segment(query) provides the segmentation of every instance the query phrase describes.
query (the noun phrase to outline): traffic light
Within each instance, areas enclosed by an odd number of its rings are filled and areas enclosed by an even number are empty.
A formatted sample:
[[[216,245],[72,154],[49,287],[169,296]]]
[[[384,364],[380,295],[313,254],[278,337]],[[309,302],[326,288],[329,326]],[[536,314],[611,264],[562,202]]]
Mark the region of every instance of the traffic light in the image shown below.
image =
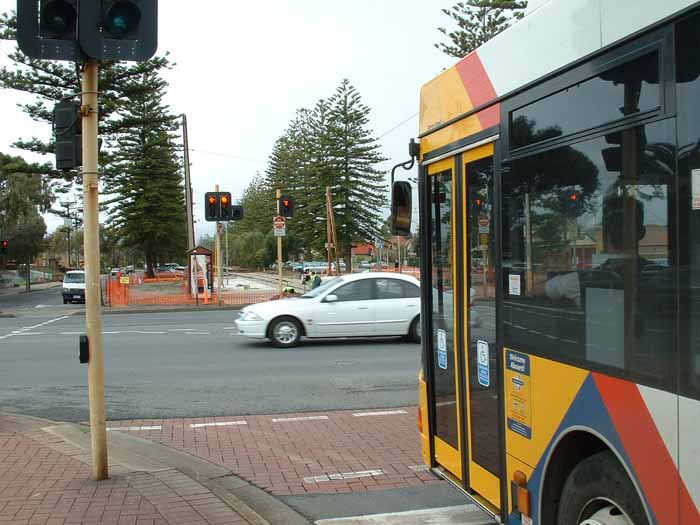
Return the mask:
[[[55,0],[17,0],[17,40],[20,48],[29,58],[76,61],[85,56],[100,60],[145,61],[152,57],[157,49],[157,0]]]
[[[79,14],[80,34],[80,44],[84,53],[90,57],[102,60],[143,61],[151,58],[157,50],[157,22],[158,0],[90,0],[81,2]]]
[[[0,243],[0,254],[3,255],[7,255],[9,252],[9,241],[7,240],[1,240]]]
[[[17,42],[22,52],[31,58],[53,60],[64,60],[75,61],[81,56],[77,33],[78,21],[78,0],[17,0]]]
[[[232,203],[231,205],[231,194],[227,192],[222,192],[219,194],[220,206],[220,221],[226,222],[231,220]]]
[[[205,219],[208,221],[217,221],[219,218],[220,209],[219,202],[219,194],[214,192],[209,192],[205,194]]]
[[[80,112],[80,104],[73,102],[60,102],[55,106],[54,111],[55,146],[56,160],[56,169],[61,170],[73,169],[82,165],[82,120]]]
[[[292,198],[288,196],[282,195],[279,199],[279,214],[287,219],[293,218],[294,210],[294,202]]]
[[[243,206],[238,205],[234,205],[231,209],[231,221],[238,221],[243,220],[244,216],[244,211]]]

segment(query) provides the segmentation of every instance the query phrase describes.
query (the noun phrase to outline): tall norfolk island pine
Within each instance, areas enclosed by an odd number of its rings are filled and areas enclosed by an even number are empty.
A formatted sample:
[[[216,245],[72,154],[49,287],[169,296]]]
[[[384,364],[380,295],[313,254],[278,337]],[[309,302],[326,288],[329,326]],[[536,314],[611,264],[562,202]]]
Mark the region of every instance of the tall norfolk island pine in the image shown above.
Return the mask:
[[[186,249],[184,189],[176,141],[177,117],[172,115],[163,100],[168,85],[158,74],[145,74],[135,78],[124,86],[125,101],[120,103],[119,131],[116,135],[116,147],[114,151],[112,176],[105,180],[106,191],[114,197],[106,203],[110,206],[110,225],[115,228],[126,245],[139,248],[144,254],[149,274],[153,275],[154,265],[172,258],[180,258]]]
[[[450,16],[459,28],[449,32],[446,28],[437,28],[442,33],[448,37],[451,43],[439,43],[434,46],[447,55],[459,58],[463,57],[507,28],[513,23],[524,16],[524,10],[527,6],[528,1],[504,0],[467,0],[456,3],[451,9],[442,9],[443,13]]]

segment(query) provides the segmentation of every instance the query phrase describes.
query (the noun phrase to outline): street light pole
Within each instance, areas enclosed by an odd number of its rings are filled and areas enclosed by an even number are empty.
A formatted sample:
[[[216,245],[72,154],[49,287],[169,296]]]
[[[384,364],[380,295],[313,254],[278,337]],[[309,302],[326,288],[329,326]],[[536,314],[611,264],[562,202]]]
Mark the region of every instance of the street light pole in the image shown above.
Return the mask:
[[[184,155],[185,187],[186,212],[187,230],[187,243],[188,251],[194,249],[195,245],[195,240],[193,216],[193,210],[192,193],[190,167],[189,148],[187,118],[185,114],[182,114],[182,119]]]

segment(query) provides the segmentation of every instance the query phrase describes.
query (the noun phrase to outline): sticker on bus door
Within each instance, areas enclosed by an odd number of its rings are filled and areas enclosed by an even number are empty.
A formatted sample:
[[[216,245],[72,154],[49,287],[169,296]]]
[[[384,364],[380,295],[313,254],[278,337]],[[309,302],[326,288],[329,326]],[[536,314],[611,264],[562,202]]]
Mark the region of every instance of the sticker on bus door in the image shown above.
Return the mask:
[[[437,331],[437,344],[438,364],[439,368],[446,370],[448,368],[447,351],[447,334],[445,330],[439,329]]]
[[[478,381],[481,386],[486,387],[490,387],[490,373],[489,350],[488,343],[484,341],[477,341],[477,353],[478,375]]]
[[[528,439],[532,439],[531,404],[530,360],[528,355],[507,349],[505,377],[507,426],[509,430]]]

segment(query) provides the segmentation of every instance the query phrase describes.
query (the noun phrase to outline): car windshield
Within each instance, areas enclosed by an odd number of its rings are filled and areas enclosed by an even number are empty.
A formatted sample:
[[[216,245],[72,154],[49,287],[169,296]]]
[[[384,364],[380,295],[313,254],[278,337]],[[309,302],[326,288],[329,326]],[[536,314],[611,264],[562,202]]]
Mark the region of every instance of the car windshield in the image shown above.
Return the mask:
[[[85,281],[85,275],[82,273],[74,273],[72,274],[70,273],[65,275],[64,282],[67,283],[84,283]]]
[[[308,292],[301,297],[303,298],[314,298],[319,296],[337,284],[338,284],[344,280],[340,277],[336,277],[322,284],[318,287]]]

